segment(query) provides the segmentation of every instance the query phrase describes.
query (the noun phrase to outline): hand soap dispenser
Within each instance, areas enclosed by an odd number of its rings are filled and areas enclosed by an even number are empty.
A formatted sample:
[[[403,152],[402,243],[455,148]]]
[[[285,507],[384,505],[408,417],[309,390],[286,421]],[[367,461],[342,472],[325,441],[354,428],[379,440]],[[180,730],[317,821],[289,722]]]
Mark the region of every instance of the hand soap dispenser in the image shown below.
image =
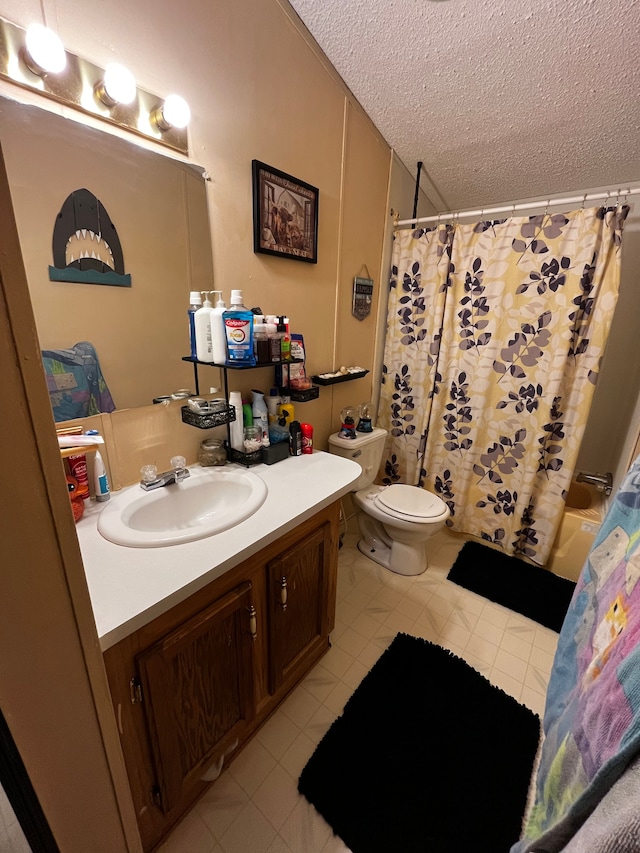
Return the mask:
[[[212,303],[209,299],[210,292],[203,292],[205,299],[202,307],[195,312],[194,318],[196,342],[196,353],[198,361],[213,363],[211,328],[211,313],[213,309]]]
[[[223,300],[221,291],[214,291],[219,297],[214,308],[212,309],[210,317],[211,329],[212,355],[214,364],[224,365],[227,358],[227,352],[225,330],[223,316],[226,306]]]

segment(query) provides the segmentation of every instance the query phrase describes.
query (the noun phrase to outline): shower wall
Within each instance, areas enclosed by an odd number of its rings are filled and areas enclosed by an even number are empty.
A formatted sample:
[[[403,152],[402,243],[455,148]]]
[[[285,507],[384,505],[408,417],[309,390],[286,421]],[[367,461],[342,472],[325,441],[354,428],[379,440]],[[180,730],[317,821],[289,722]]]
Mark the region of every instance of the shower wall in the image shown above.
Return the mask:
[[[640,392],[640,347],[638,343],[640,326],[640,202],[631,197],[631,209],[626,221],[623,235],[621,277],[619,297],[586,430],[583,439],[577,465],[578,470],[597,472],[613,472],[615,490],[627,469],[640,427],[638,416]]]

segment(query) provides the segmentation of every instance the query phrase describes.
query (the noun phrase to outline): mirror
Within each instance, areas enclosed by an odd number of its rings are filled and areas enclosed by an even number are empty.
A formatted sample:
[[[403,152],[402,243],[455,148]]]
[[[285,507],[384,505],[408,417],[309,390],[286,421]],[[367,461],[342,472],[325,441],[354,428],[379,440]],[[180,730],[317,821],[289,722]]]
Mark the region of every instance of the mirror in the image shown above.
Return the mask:
[[[142,148],[138,145],[39,108],[0,98],[0,141],[5,161],[18,231],[41,350],[67,349],[84,340],[94,345],[102,373],[117,409],[151,404],[154,398],[194,386],[192,365],[180,360],[189,353],[187,312],[190,290],[213,290],[211,240],[208,217],[205,181],[203,169]],[[131,285],[50,280],[49,266],[54,266],[53,231],[69,194],[84,188],[98,200],[116,229],[126,275],[130,275]],[[69,234],[68,252],[78,236]],[[93,253],[91,243],[80,251]]]

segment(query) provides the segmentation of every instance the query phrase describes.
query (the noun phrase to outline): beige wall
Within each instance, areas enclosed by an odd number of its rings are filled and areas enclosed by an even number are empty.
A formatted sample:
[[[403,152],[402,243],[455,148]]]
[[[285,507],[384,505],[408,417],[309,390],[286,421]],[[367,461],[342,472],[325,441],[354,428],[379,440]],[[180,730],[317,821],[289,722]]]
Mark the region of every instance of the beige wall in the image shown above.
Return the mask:
[[[365,263],[376,283],[376,307],[379,303],[390,159],[389,149],[300,26],[285,0],[175,4],[113,0],[108,9],[96,0],[0,1],[0,15],[21,26],[44,21],[56,29],[69,50],[102,66],[115,59],[128,65],[143,88],[164,95],[176,90],[189,100],[193,115],[190,133],[191,159],[207,169],[214,286],[228,294],[232,288],[242,288],[246,304],[289,313],[292,330],[305,334],[309,373],[325,372],[350,361],[373,370],[377,316],[360,323],[350,316],[352,281]],[[11,517],[14,535],[1,546],[5,580],[17,597],[14,608],[3,616],[4,637],[29,635],[30,652],[46,661],[64,653],[69,679],[68,717],[58,739],[56,715],[47,727],[41,715],[26,712],[34,698],[32,682],[14,676],[18,658],[4,671],[2,708],[16,709],[9,723],[55,832],[65,836],[64,853],[86,850],[87,832],[83,844],[73,840],[88,819],[75,795],[88,765],[97,776],[87,790],[105,810],[110,779],[103,757],[98,763],[89,732],[76,714],[73,698],[91,707],[80,686],[88,671],[97,711],[109,714],[101,671],[95,671],[95,632],[87,620],[86,590],[69,510],[62,499],[51,532],[67,545],[59,565],[67,580],[57,578],[51,550],[19,549],[19,540],[33,533],[33,505],[40,505],[42,489],[52,490],[58,502],[65,496],[61,465],[42,467],[31,449],[34,470],[24,469],[19,493],[26,511]],[[251,159],[256,158],[320,188],[318,264],[312,265],[252,253]],[[117,414],[112,422],[122,442],[113,442],[111,462],[127,481],[135,479],[140,454],[171,454],[179,443],[191,456],[204,434],[179,424],[176,408],[146,407]],[[339,412],[344,402],[361,402],[372,397],[372,372],[365,379],[321,392],[320,400],[301,406],[297,414],[316,425],[316,446],[325,447],[328,434],[339,427]],[[72,598],[77,624],[70,609],[66,617],[70,631],[78,628],[86,661],[70,654],[53,618],[53,599],[40,593],[38,577],[44,591],[66,585],[76,591]],[[45,738],[58,756],[69,748],[66,732],[75,728],[82,769],[71,759],[63,779],[57,777],[55,764],[41,758]],[[39,342],[30,338],[31,378],[26,390],[46,413],[47,398],[36,367]],[[112,775],[120,768],[112,740],[113,720],[102,717],[102,732]],[[187,281],[178,282],[185,304],[165,319],[186,335]],[[269,388],[269,369],[238,376],[237,386]],[[51,452],[53,422],[47,416],[35,419],[38,431]],[[92,825],[114,852],[120,846],[103,826],[107,818]],[[50,681],[39,683],[37,701],[46,708]],[[3,503],[14,501],[15,485],[3,479]],[[7,390],[6,400],[19,401],[22,392],[15,382]],[[10,342],[13,323],[2,317],[3,338]],[[23,97],[6,82],[0,89],[6,96]],[[25,308],[24,324],[31,325],[30,311]],[[220,385],[216,369],[209,384]],[[55,791],[67,798],[65,809]],[[40,621],[48,631],[32,629]]]
[[[358,364],[372,371],[375,345],[375,316],[360,323],[351,316],[351,282],[366,263],[379,294],[390,160],[389,148],[308,36],[301,35],[297,18],[285,2],[255,0],[239,3],[185,4],[178,28],[173,10],[145,0],[134,5],[118,0],[106,15],[98,2],[45,4],[49,23],[56,19],[56,28],[68,48],[102,65],[115,58],[129,65],[141,86],[164,95],[175,89],[188,97],[193,115],[190,131],[190,158],[204,167],[211,178],[207,185],[213,255],[214,287],[222,290],[227,301],[232,287],[242,289],[246,305],[260,305],[266,313],[288,313],[292,331],[304,334],[309,373],[327,372],[346,364]],[[314,265],[253,253],[251,163],[255,157],[319,188],[318,263]],[[371,398],[373,372],[365,379],[321,392],[319,401],[303,405],[295,415],[315,425],[317,447],[325,447],[328,434],[339,427],[339,411],[346,402],[357,403]],[[186,321],[189,281],[175,281],[182,303],[178,312],[173,301],[165,319],[174,331],[164,346],[177,361],[187,352]],[[22,26],[42,15],[32,2],[0,4],[0,14]],[[267,391],[273,381],[271,371],[263,370],[250,377],[235,373],[230,384],[245,391],[255,386]],[[217,371],[205,371],[204,388],[221,385]],[[176,331],[185,338],[183,348],[176,353]],[[152,375],[154,363],[145,361],[142,368]],[[172,391],[159,380],[156,393]],[[154,37],[137,39],[142,30]],[[161,346],[156,340],[149,353]],[[132,334],[145,335],[142,328]]]

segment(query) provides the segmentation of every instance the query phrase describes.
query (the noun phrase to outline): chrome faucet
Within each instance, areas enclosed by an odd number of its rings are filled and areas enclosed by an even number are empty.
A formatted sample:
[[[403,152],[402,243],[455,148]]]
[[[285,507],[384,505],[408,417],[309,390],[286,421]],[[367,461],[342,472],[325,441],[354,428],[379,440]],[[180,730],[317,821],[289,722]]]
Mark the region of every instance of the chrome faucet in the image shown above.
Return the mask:
[[[146,491],[152,490],[182,481],[190,476],[190,472],[186,466],[186,458],[181,456],[171,457],[170,463],[172,467],[171,470],[158,474],[157,467],[153,465],[142,466],[141,475],[140,487]]]
[[[579,472],[576,478],[577,482],[587,483],[595,486],[600,491],[604,491],[607,496],[611,495],[613,484],[613,477],[610,471],[603,474],[599,473],[583,472]]]

